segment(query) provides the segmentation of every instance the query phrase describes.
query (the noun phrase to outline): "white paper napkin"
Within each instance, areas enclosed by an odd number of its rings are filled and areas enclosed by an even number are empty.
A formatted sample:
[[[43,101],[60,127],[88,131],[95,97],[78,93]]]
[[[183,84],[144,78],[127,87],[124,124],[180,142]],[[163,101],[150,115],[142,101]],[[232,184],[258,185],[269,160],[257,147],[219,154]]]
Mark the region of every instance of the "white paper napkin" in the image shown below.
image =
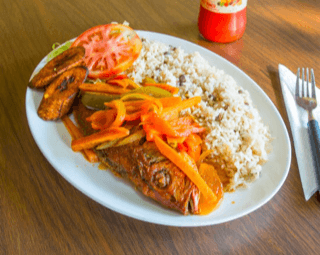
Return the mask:
[[[280,64],[279,65],[279,70],[281,86],[285,104],[291,128],[298,165],[305,198],[307,201],[318,189],[315,168],[313,162],[310,140],[309,139],[307,123],[308,121],[308,114],[306,110],[297,105],[294,97],[295,93],[296,79],[296,74],[292,73],[288,68]],[[316,119],[320,122],[320,90],[316,88],[316,94],[318,102],[318,106],[313,112]]]

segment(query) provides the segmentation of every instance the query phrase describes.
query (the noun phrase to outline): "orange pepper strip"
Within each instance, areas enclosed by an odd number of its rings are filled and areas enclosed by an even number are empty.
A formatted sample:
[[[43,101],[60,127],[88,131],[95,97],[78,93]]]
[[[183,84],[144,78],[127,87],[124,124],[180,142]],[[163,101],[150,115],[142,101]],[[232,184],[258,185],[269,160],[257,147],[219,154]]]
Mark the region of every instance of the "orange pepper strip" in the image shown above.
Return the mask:
[[[116,87],[112,85],[105,83],[97,83],[93,84],[89,83],[83,83],[79,85],[79,89],[83,91],[94,92],[98,92],[114,94],[121,94],[126,93],[130,91],[130,89]]]
[[[86,149],[91,149],[100,144],[105,142],[124,137],[129,135],[130,131],[128,129],[121,127],[118,127],[114,128],[104,129],[98,132],[88,136],[82,137],[78,139],[73,140],[71,146],[73,151],[80,151]]]
[[[202,139],[196,134],[192,134],[188,136],[184,143],[185,143],[187,147],[187,151],[188,155],[192,158],[197,162],[199,160],[201,153],[201,147]]]
[[[179,135],[180,136],[188,136],[193,133],[201,133],[205,131],[207,129],[205,128],[200,126],[196,123],[195,123],[191,125],[184,125],[172,127]]]
[[[112,80],[119,80],[126,79],[129,77],[125,74],[118,74],[118,75],[111,77],[108,81],[108,82]]]
[[[91,122],[91,125],[93,129],[104,129],[110,127],[110,126],[114,121],[117,115],[117,110],[115,109],[111,109],[107,110],[101,110],[94,113],[90,116],[86,118],[86,121]]]
[[[142,114],[141,111],[136,111],[138,112],[128,113],[127,111],[125,118],[126,121],[131,121],[136,120],[140,118]]]
[[[111,79],[113,80],[108,80],[107,82],[108,84],[117,86],[118,88],[120,87],[124,89],[127,88],[128,84],[127,79]]]
[[[146,100],[145,105],[144,103],[141,107],[142,114],[145,114],[151,111],[156,113],[161,114],[163,109],[162,103],[157,99],[152,100],[154,101],[148,100]]]
[[[124,104],[122,100],[113,100],[113,101],[105,103],[104,104],[105,106],[113,108],[117,110],[117,115],[114,121],[110,126],[111,127],[120,127],[123,123],[125,119],[126,115],[126,109]]]
[[[145,86],[152,86],[160,88],[165,90],[169,92],[174,95],[178,93],[179,92],[179,88],[166,84],[158,83],[146,83],[142,85]]]
[[[173,127],[178,127],[182,125],[190,125],[194,123],[194,121],[192,117],[190,116],[184,116],[186,117],[182,117],[175,119],[171,120],[170,123]]]
[[[201,215],[207,215],[220,206],[221,202],[223,199],[224,194],[223,189],[223,185],[218,175],[216,170],[213,166],[208,164],[202,163],[199,168],[199,173],[204,180],[216,196],[217,197],[216,201],[212,202],[212,201],[203,196],[200,196],[199,204],[200,214]]]
[[[189,178],[199,189],[202,195],[208,200],[214,202],[217,200],[217,197],[210,188],[198,172],[197,169],[196,165],[191,162],[193,162],[191,158],[187,155],[183,153],[179,153],[160,138],[157,135],[154,139],[156,145],[160,152],[185,173]]]
[[[201,154],[197,162],[196,162],[198,167],[199,167],[201,163],[202,163],[205,158],[214,152],[213,150],[207,150]]]
[[[168,136],[175,137],[179,136],[178,132],[175,131],[171,126],[168,121],[165,120],[157,115],[156,113],[152,112],[147,120],[147,122],[148,122],[154,126],[156,130],[160,133]]]
[[[182,101],[181,97],[169,97],[165,98],[159,98],[158,100],[162,103],[163,107],[163,108],[175,106],[176,105]]]
[[[62,116],[62,120],[65,126],[70,134],[72,138],[72,140],[81,138],[83,135],[79,128],[76,126],[75,125],[67,115],[66,114],[63,118]],[[91,149],[84,149],[83,152],[85,155],[85,156],[90,163],[94,163],[99,162],[99,160],[97,154]]]
[[[131,93],[127,94],[121,97],[121,100],[124,101],[129,100],[136,101],[137,99],[140,100],[138,99],[144,100],[148,100],[152,101],[156,99],[155,98],[151,96],[145,94],[137,93]]]
[[[147,141],[154,141],[155,136],[160,135],[160,133],[156,130],[152,124],[147,124],[143,125],[143,128],[146,133],[146,137]]]
[[[201,97],[199,96],[198,96],[185,100],[174,106],[165,108],[163,111],[162,115],[165,120],[169,120],[171,119],[178,114],[179,114],[180,111],[191,107],[200,103],[201,101]]]
[[[135,89],[135,88],[139,88],[141,86],[139,85],[132,80],[131,79],[127,79],[128,87],[131,87]]]

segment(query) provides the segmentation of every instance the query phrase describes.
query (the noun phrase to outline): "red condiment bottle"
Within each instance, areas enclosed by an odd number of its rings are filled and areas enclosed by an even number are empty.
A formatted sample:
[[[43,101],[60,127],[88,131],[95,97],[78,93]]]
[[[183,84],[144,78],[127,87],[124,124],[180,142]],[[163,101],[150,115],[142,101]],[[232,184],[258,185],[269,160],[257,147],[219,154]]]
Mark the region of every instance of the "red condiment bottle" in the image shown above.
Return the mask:
[[[200,8],[198,22],[198,26],[200,34],[206,39],[212,41],[216,42],[225,43],[231,42],[237,40],[241,38],[245,31],[247,18],[246,19],[247,0],[201,0],[200,4]]]

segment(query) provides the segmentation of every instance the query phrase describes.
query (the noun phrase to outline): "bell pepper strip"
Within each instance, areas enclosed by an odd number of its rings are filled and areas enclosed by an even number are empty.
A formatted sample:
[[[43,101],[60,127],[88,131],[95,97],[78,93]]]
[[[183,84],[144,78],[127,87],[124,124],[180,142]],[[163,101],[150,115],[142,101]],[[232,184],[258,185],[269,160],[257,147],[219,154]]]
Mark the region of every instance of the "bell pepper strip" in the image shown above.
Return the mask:
[[[114,80],[119,80],[126,79],[128,78],[127,74],[123,73],[119,74],[118,74],[114,76],[109,77],[106,81],[108,82]]]
[[[223,185],[215,169],[212,165],[204,163],[201,163],[199,169],[199,173],[204,180],[215,195],[217,198],[214,202],[210,200],[209,200],[204,196],[200,196],[199,205],[200,211],[200,215],[207,215],[219,207],[223,198],[224,194],[223,189]]]
[[[113,100],[113,101],[105,103],[105,106],[115,109],[116,109],[117,113],[117,115],[114,121],[110,126],[111,127],[120,127],[123,123],[125,119],[126,115],[126,109],[124,104],[122,100]]]
[[[147,114],[149,112],[153,112],[159,114],[161,114],[163,109],[162,103],[157,99],[155,97],[154,100],[145,100],[145,103],[141,106],[141,110],[142,114]]]
[[[187,148],[187,152],[190,157],[196,162],[199,160],[201,153],[201,149],[202,139],[196,134],[190,134],[186,139],[184,142]]]
[[[132,80],[127,78],[125,79],[116,79],[108,80],[107,83],[113,85],[120,86],[118,87],[126,88],[131,87],[129,88],[135,89],[140,87],[141,86],[137,84]]]
[[[117,87],[106,83],[102,83],[98,82],[100,83],[83,83],[79,85],[79,89],[82,91],[89,92],[96,92],[114,94],[122,94],[126,93],[130,91],[130,89],[122,88]]]
[[[81,138],[83,135],[81,131],[71,120],[67,115],[66,115],[61,118],[61,119],[68,131],[72,138],[72,140]],[[91,149],[84,149],[83,151],[83,155],[84,153],[86,159],[91,163],[95,163],[99,162],[99,160],[97,154]]]
[[[94,113],[90,116],[86,118],[86,121],[91,122],[91,125],[93,129],[98,130],[109,128],[114,121],[115,121],[117,114],[117,110],[115,109],[111,109],[107,110],[101,110]]]
[[[191,181],[198,187],[201,194],[202,195],[209,201],[215,202],[217,199],[217,197],[204,180],[199,173],[195,164],[189,156],[185,153],[179,153],[174,149],[170,147],[167,143],[163,141],[160,137],[156,136],[154,139],[155,143],[161,154],[162,154],[166,157],[188,176]]]
[[[176,128],[182,125],[190,125],[196,122],[194,120],[191,116],[183,116],[185,117],[180,117],[169,121],[170,125],[171,125]]]
[[[175,137],[179,136],[179,133],[174,130],[169,123],[169,122],[158,116],[159,115],[154,112],[151,112],[149,115],[148,119],[145,121],[152,124],[159,133],[168,136]]]
[[[144,123],[143,128],[146,134],[146,140],[149,141],[154,141],[154,138],[157,136],[161,135],[155,128],[155,126],[151,124],[145,124]]]
[[[121,146],[132,143],[136,141],[141,139],[146,136],[146,134],[144,130],[142,129],[143,130],[139,130],[120,140],[113,146],[117,147],[115,146]]]
[[[150,86],[157,87],[165,90],[169,92],[174,95],[178,93],[179,92],[179,88],[166,84],[162,83],[145,83],[142,85],[146,87]]]
[[[205,159],[207,157],[211,154],[215,152],[212,150],[205,150],[207,151],[202,152],[199,158],[196,162],[198,167],[200,167],[200,165]]]
[[[166,97],[162,98],[157,99],[162,103],[163,107],[163,108],[175,106],[176,105],[182,101],[181,97]]]
[[[141,116],[142,115],[141,111],[137,111],[135,112],[130,112],[132,113],[128,112],[126,113],[125,120],[128,121],[138,120]]]
[[[98,150],[101,150],[112,147],[121,139],[113,139],[115,140],[108,141],[103,143],[99,145],[94,149]]]
[[[114,127],[116,128],[112,128],[104,129],[96,133],[91,134],[91,135],[79,138],[72,141],[71,147],[73,151],[80,151],[86,149],[91,149],[98,145],[103,143],[107,141],[110,141],[115,139],[122,138],[129,135],[130,131],[128,129],[121,127]]]
[[[199,126],[197,123],[195,123],[191,125],[184,125],[173,127],[172,127],[177,133],[179,137],[184,136],[186,137],[193,133],[201,133],[207,130],[205,129],[207,128]]]
[[[141,87],[141,86],[136,83],[131,79],[127,79],[128,87],[135,89]]]
[[[179,144],[183,144],[184,140],[185,142],[186,137],[171,137],[167,136],[167,143],[173,148],[177,148]]]
[[[121,98],[122,101],[127,101],[134,100],[132,101],[139,100],[148,100],[152,101],[156,99],[155,98],[151,96],[145,94],[139,93],[130,93],[123,95]]]
[[[178,104],[174,106],[165,108],[163,111],[162,115],[165,120],[169,120],[173,118],[179,114],[182,110],[189,108],[198,104],[201,102],[201,97],[199,96],[197,96],[192,98],[184,100]]]

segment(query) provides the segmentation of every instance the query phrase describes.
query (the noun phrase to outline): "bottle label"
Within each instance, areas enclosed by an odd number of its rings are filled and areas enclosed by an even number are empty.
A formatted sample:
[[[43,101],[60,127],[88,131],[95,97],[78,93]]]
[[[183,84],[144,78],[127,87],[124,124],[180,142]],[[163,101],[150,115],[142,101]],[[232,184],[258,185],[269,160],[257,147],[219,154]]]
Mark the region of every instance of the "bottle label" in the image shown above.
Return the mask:
[[[201,4],[202,7],[212,12],[221,13],[234,13],[243,10],[247,5],[247,0],[201,0],[200,4]]]

